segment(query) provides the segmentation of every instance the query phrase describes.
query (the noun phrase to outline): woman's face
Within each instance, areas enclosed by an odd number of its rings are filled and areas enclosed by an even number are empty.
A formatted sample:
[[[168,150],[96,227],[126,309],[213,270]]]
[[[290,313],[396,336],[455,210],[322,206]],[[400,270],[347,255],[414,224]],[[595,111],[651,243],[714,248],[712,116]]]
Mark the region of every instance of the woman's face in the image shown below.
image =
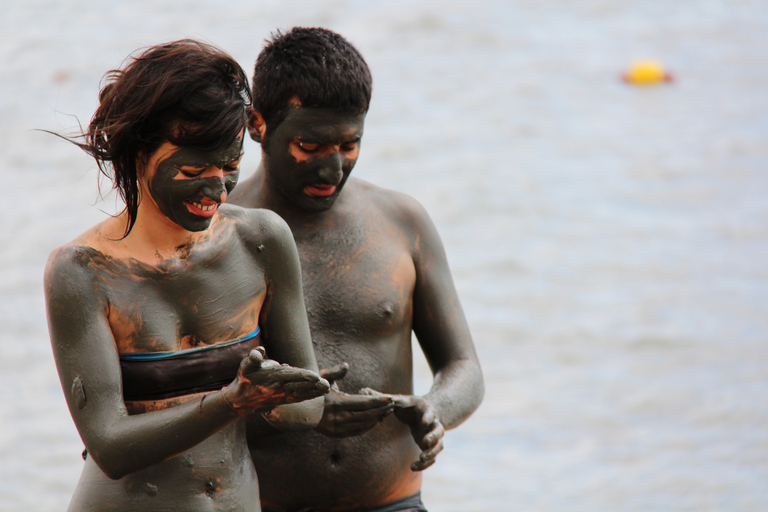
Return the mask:
[[[224,202],[238,181],[243,139],[241,134],[230,146],[209,152],[187,147],[180,147],[166,141],[152,154],[144,168],[144,172],[140,180],[151,199],[163,215],[186,230],[195,232],[207,229],[220,204]]]

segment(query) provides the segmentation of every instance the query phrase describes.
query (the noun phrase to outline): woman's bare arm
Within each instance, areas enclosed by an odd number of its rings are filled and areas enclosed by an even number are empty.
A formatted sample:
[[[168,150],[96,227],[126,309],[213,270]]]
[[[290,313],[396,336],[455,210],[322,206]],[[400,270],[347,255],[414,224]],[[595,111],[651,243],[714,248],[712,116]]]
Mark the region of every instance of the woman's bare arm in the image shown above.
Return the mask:
[[[320,377],[301,369],[283,369],[279,376],[272,375],[276,369],[261,368],[260,361],[246,358],[236,379],[222,392],[211,392],[196,400],[160,410],[129,416],[123,401],[119,356],[108,320],[108,304],[90,267],[89,253],[76,247],[56,250],[49,259],[45,274],[45,291],[49,328],[55,361],[70,412],[90,456],[109,478],[117,479],[131,472],[162,462],[191,448],[246,413],[265,407],[272,408],[277,403],[285,403],[323,394],[323,385],[315,389]],[[306,382],[304,390],[285,396],[275,391],[287,382],[296,380]],[[225,400],[224,393],[230,396],[230,401]]]
[[[252,248],[263,262],[267,279],[267,295],[261,311],[260,320],[263,343],[269,357],[283,363],[318,372],[303,296],[299,257],[291,231],[283,219],[269,210],[249,210],[248,215],[257,224],[250,233],[259,233],[258,239],[249,240]],[[270,424],[282,430],[294,430],[312,428],[321,420],[323,408],[323,397],[278,407],[264,415]]]

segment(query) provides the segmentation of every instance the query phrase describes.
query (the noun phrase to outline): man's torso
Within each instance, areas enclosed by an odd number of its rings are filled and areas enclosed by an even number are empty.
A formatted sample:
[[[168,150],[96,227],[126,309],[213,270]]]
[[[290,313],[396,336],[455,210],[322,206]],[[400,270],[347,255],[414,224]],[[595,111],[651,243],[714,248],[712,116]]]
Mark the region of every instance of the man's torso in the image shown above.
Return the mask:
[[[313,224],[288,221],[294,234],[301,261],[304,297],[319,368],[328,368],[346,361],[351,369],[338,384],[342,392],[357,393],[366,386],[385,393],[412,394],[412,356],[411,347],[412,305],[416,276],[413,260],[414,238],[390,212],[389,192],[350,178],[344,199],[332,207],[333,215],[324,215],[322,221]],[[406,426],[390,415],[380,424],[362,435],[343,438],[332,438],[316,432],[289,433],[248,439],[261,484],[262,503],[291,510],[306,507],[343,509],[373,506],[416,493],[420,487],[420,474],[410,471],[410,464],[418,458],[420,452]]]

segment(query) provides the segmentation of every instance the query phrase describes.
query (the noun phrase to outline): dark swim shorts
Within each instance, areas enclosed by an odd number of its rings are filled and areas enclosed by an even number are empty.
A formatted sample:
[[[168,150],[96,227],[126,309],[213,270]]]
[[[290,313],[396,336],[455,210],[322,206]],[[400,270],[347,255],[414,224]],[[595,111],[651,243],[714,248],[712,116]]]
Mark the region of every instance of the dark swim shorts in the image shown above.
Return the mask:
[[[369,508],[361,509],[346,512],[428,512],[421,501],[420,492],[414,494],[388,503]],[[284,510],[263,506],[261,512],[290,512]],[[291,512],[317,512],[317,510],[312,508],[304,508]]]

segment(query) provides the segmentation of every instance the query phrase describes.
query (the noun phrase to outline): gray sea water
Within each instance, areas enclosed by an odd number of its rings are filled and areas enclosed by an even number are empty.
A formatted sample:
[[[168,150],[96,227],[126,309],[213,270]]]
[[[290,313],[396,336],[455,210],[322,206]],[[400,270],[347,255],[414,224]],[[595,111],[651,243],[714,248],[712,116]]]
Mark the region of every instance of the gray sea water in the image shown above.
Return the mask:
[[[0,511],[64,511],[82,468],[82,445],[64,403],[47,336],[41,276],[48,253],[116,210],[114,196],[99,201],[96,166],[77,149],[34,128],[66,132],[91,118],[102,74],[140,46],[183,37],[198,37],[225,48],[249,70],[265,37],[276,28],[315,24],[338,30],[358,46],[372,68],[376,86],[356,175],[415,196],[430,212],[442,236],[485,371],[487,395],[480,409],[465,424],[449,432],[437,464],[425,472],[424,499],[432,512],[491,511],[768,511],[768,3],[758,0],[503,0],[349,1],[147,1],[29,0],[3,3],[0,32]],[[624,85],[618,77],[635,58],[659,58],[676,77],[674,84],[642,88]],[[258,145],[247,146],[244,176],[258,163]],[[418,390],[425,391],[430,383],[426,364],[418,358]]]

